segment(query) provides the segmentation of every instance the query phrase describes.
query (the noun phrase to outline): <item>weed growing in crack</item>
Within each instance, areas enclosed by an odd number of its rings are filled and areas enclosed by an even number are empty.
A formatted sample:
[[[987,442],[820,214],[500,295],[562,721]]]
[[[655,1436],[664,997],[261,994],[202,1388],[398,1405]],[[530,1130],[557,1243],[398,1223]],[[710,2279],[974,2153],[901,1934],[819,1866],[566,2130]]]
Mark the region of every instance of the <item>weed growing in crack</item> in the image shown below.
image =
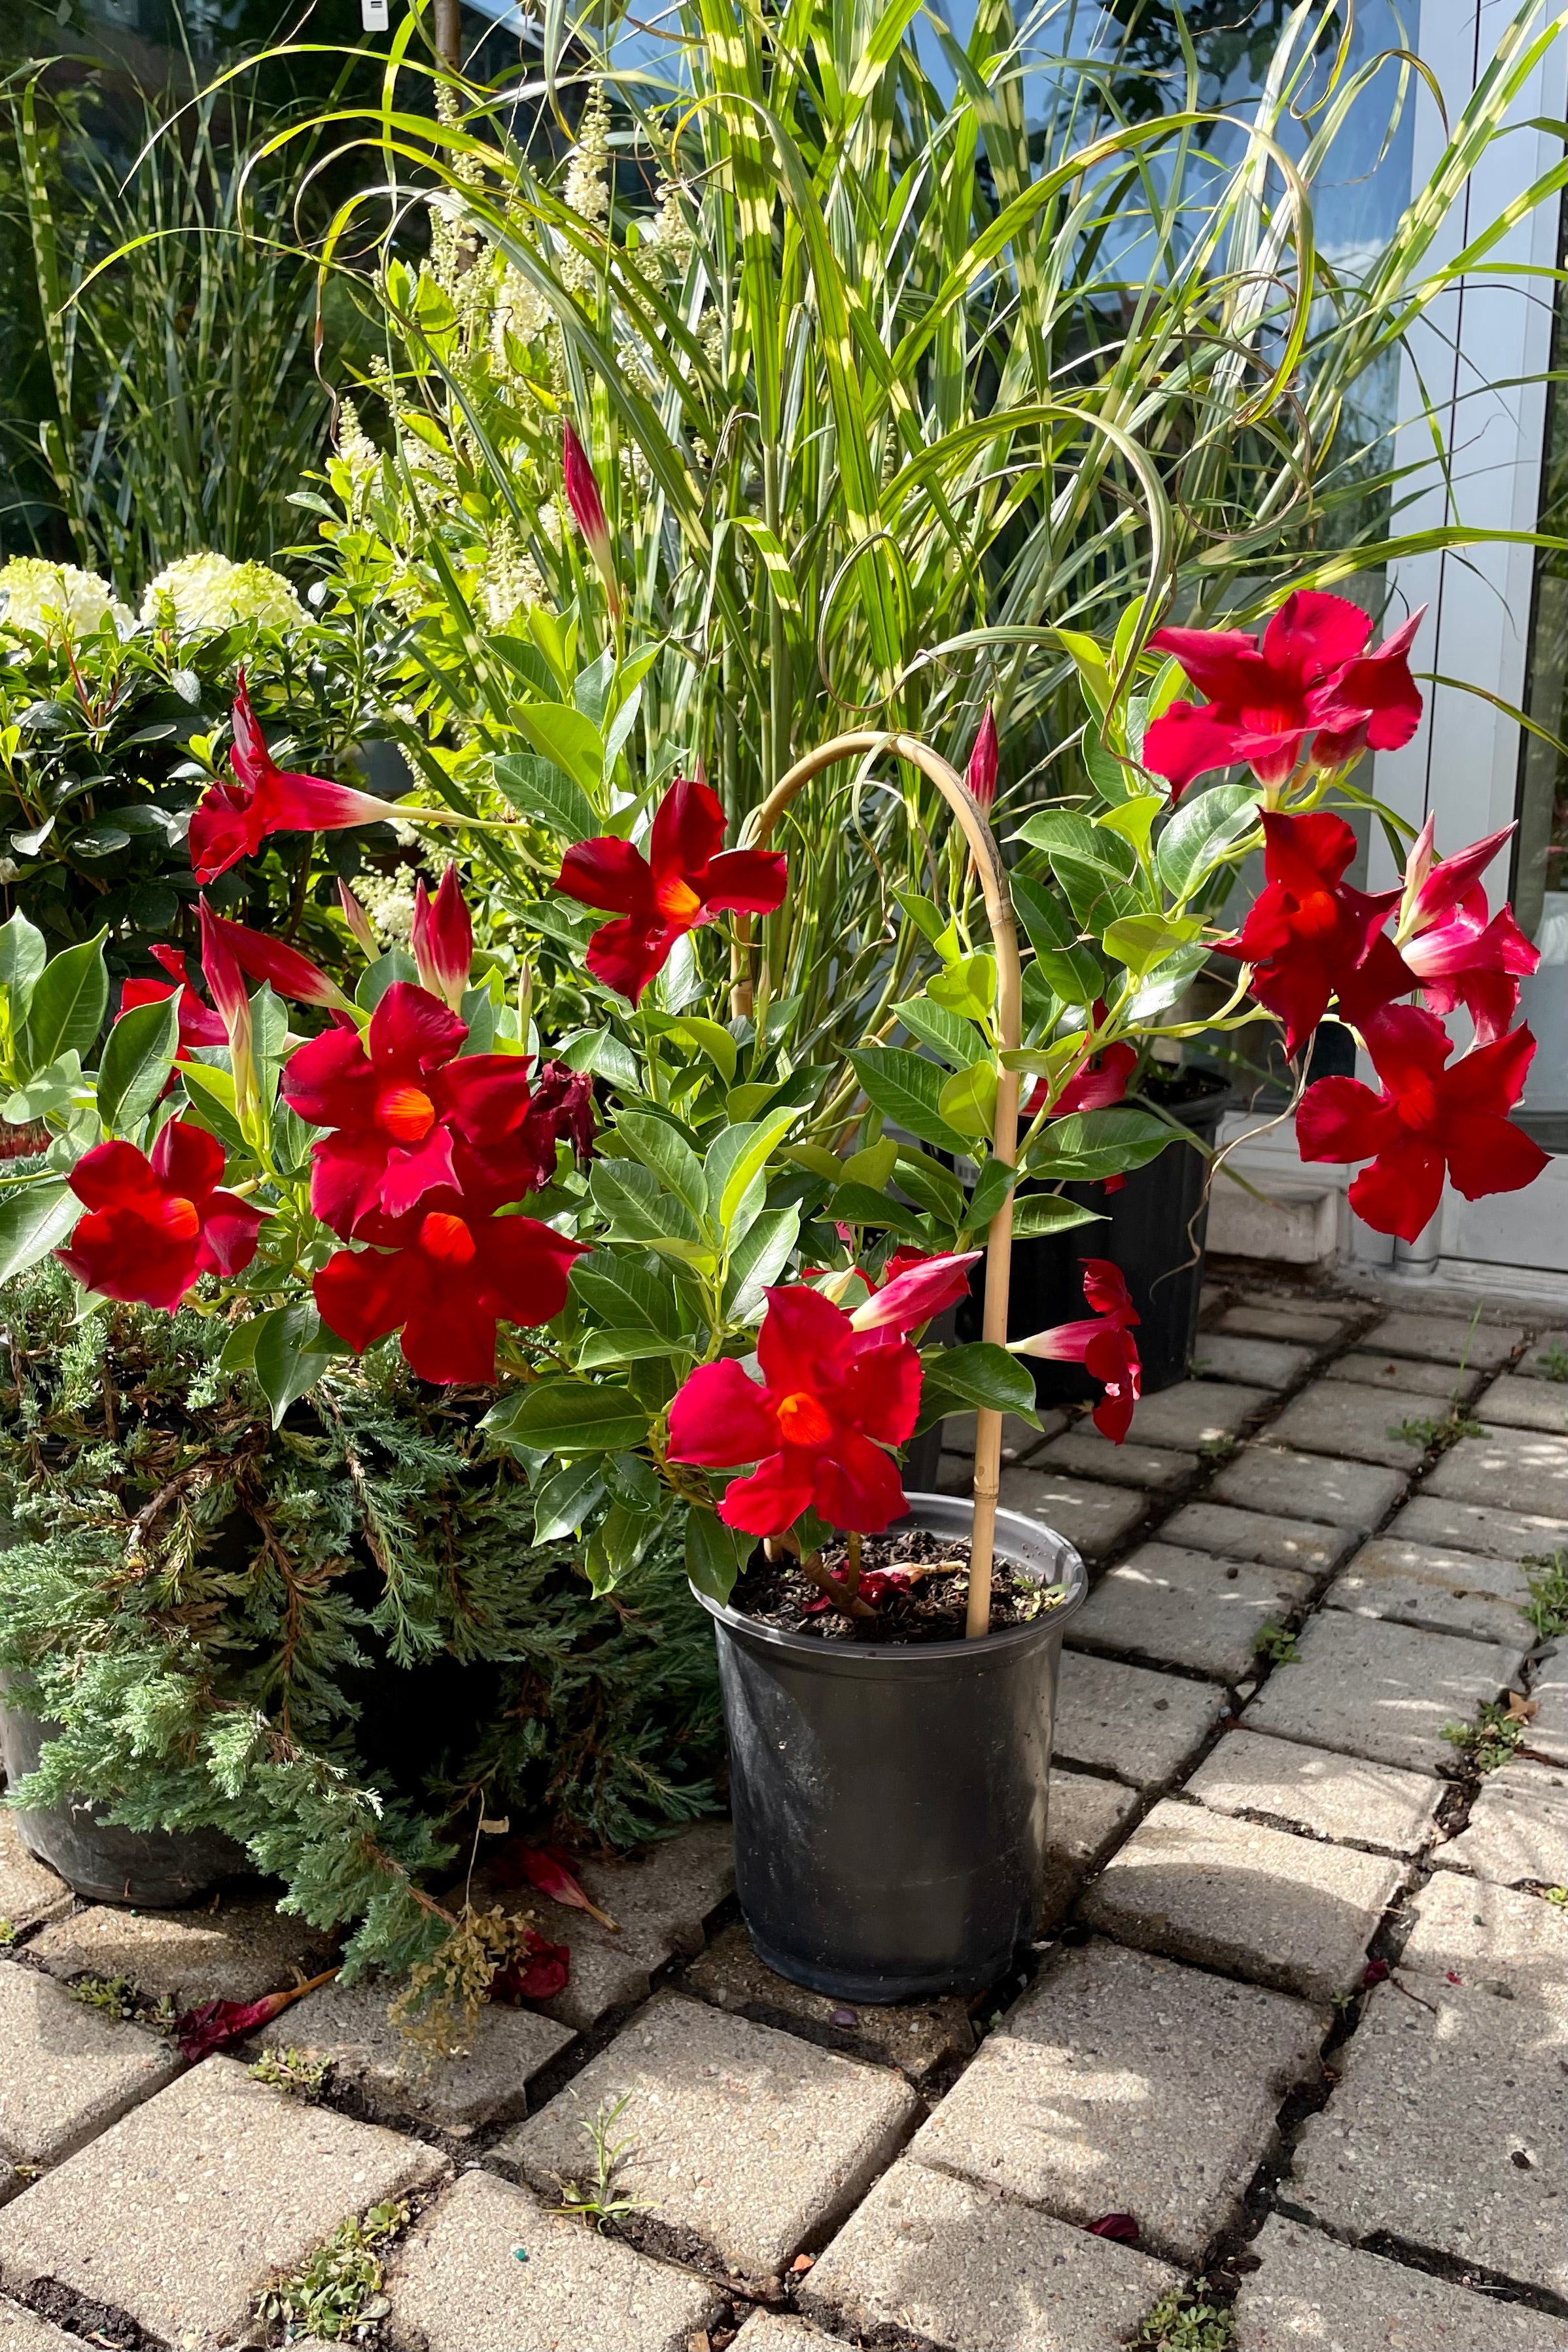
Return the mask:
[[[334,2062],[329,2057],[313,2058],[291,2046],[280,2049],[267,2047],[259,2059],[247,2069],[253,2079],[304,2099],[319,2098],[330,2080]]]
[[[1270,1621],[1259,1628],[1254,1645],[1256,1654],[1274,1664],[1299,1662],[1300,1653],[1295,1633]]]
[[[1419,1446],[1425,1451],[1445,1452],[1463,1438],[1485,1436],[1485,1428],[1456,1404],[1442,1417],[1411,1417],[1387,1430],[1387,1433],[1399,1441]]]
[[[1134,2352],[1232,2352],[1236,2343],[1236,2321],[1230,2307],[1206,2300],[1207,2281],[1200,2278],[1163,2296],[1150,2313],[1134,2344]]]
[[[0,1918],[0,1948],[5,1948],[16,1941],[19,1931],[9,1919]]]
[[[1526,1721],[1511,1715],[1504,1703],[1486,1702],[1479,1708],[1477,1722],[1469,1725],[1452,1724],[1443,1727],[1440,1737],[1465,1755],[1475,1771],[1485,1776],[1510,1761],[1525,1737]]]
[[[1542,1640],[1568,1633],[1568,1550],[1559,1549],[1549,1554],[1525,1554],[1521,1559],[1531,1600],[1521,1606],[1521,1613]]]
[[[176,2014],[174,2004],[167,1993],[154,1997],[145,1993],[132,1979],[124,1976],[106,1977],[89,1973],[78,1978],[68,1989],[70,1999],[110,2017],[141,2024],[164,2033],[172,2032]]]
[[[1549,1381],[1560,1383],[1568,1382],[1568,1348],[1560,1343],[1554,1343],[1537,1356],[1536,1362],[1542,1375]]]
[[[401,2200],[380,2203],[361,2216],[348,2216],[298,2271],[266,2288],[256,2301],[256,2316],[267,2328],[286,2327],[291,2336],[301,2334],[330,2342],[342,2342],[359,2323],[382,2316],[390,2306],[383,2294],[385,2245],[409,2221],[409,2206]]]
[[[556,2174],[562,2201],[550,2210],[585,2220],[601,2232],[612,2222],[643,2209],[648,2201],[621,2191],[618,2178],[634,2142],[632,2135],[612,2141],[610,2134],[631,2101],[630,2092],[611,2106],[602,2101],[593,2117],[581,2119],[580,2126],[588,2136],[593,2157],[592,2179],[580,2180]]]

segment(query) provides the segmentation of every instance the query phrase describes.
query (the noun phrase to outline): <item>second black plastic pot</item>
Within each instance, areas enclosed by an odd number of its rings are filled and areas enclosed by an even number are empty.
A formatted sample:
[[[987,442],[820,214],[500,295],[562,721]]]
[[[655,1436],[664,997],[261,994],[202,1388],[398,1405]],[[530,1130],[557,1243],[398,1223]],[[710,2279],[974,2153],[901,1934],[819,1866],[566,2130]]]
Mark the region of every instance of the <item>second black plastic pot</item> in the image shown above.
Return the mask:
[[[1088,1591],[1082,1559],[1062,1537],[1015,1513],[998,1512],[996,1547],[1045,1585],[1064,1584],[1066,1599],[1034,1620],[970,1641],[883,1646],[781,1633],[697,1595],[715,1620],[729,1751],[737,1894],[758,1954],[780,1975],[839,2000],[873,2005],[981,1990],[1002,1974],[1034,1922],[1044,1870],[1049,1776],[1057,1677],[1064,1627]],[[967,1538],[973,1510],[968,1498],[911,1493],[912,1519],[943,1537]]]

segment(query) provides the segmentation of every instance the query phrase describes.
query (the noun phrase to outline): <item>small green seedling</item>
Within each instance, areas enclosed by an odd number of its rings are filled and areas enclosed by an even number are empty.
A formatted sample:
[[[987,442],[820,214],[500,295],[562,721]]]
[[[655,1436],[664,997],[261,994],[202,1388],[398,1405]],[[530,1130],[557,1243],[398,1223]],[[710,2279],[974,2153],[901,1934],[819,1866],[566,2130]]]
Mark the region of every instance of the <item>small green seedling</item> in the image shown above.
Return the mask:
[[[164,2033],[172,2032],[176,2013],[172,2001],[167,1993],[154,1997],[143,1992],[134,1980],[123,1975],[110,1977],[89,1973],[78,1978],[68,1989],[70,1999],[112,2018],[134,2022]]]
[[[1260,1627],[1254,1646],[1258,1654],[1274,1664],[1299,1662],[1300,1653],[1295,1634],[1287,1629],[1270,1622]]]
[[[314,2058],[290,2046],[280,2049],[265,2048],[259,2060],[246,2069],[254,2080],[304,2099],[319,2099],[330,2079],[334,2062],[329,2057]]]
[[[647,2201],[622,2191],[618,2179],[635,2141],[632,2135],[612,2141],[611,2132],[632,2100],[630,2092],[611,2106],[603,2101],[592,2117],[580,2120],[580,2126],[588,2136],[593,2158],[592,2179],[578,2180],[556,2175],[562,2200],[552,2211],[582,2219],[600,2231],[644,2207]]]
[[[1467,1414],[1459,1405],[1456,1404],[1443,1417],[1412,1417],[1390,1427],[1387,1433],[1402,1442],[1441,1454],[1465,1437],[1480,1437],[1486,1434],[1484,1426]]]
[[[1525,1554],[1521,1560],[1530,1598],[1521,1612],[1542,1640],[1568,1633],[1568,1550],[1559,1549],[1549,1554]]]
[[[344,2342],[358,2324],[384,2315],[389,2306],[382,2292],[384,2282],[383,2249],[407,2223],[411,2211],[405,2201],[386,2201],[372,2208],[362,2217],[348,2216],[298,2270],[264,2289],[256,2306],[257,2320],[268,2327],[283,2326],[290,2338],[303,2335],[329,2342]]]
[[[0,1948],[5,1948],[16,1941],[18,1930],[9,1919],[0,1918]]]
[[[1525,1737],[1526,1721],[1512,1715],[1505,1705],[1488,1701],[1480,1706],[1476,1723],[1469,1725],[1452,1724],[1443,1727],[1440,1737],[1466,1755],[1474,1770],[1485,1776],[1510,1761]]]
[[[1154,2306],[1134,2343],[1134,2352],[1232,2352],[1237,2341],[1235,2315],[1229,2307],[1207,2301],[1207,2281],[1200,2278],[1185,2286],[1171,2290]]]
[[[1536,1361],[1543,1376],[1549,1381],[1559,1383],[1568,1382],[1568,1348],[1561,1343],[1554,1343],[1538,1355]]]

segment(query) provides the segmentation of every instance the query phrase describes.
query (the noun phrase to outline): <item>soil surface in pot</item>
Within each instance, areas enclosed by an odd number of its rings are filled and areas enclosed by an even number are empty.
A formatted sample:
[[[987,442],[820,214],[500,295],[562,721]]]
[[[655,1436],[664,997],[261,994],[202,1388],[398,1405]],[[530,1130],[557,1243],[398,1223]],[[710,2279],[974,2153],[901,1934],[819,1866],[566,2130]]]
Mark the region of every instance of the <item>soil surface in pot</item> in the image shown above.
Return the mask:
[[[969,1543],[916,1528],[905,1528],[862,1538],[862,1594],[876,1610],[871,1618],[850,1617],[830,1601],[787,1554],[770,1561],[760,1546],[734,1589],[730,1605],[750,1619],[782,1632],[863,1645],[904,1645],[961,1640],[965,1633]],[[1066,1586],[1041,1587],[1016,1563],[999,1556],[993,1565],[992,1632],[1033,1621],[1066,1598]],[[838,1537],[822,1549],[821,1563],[841,1582],[847,1573],[847,1545]]]

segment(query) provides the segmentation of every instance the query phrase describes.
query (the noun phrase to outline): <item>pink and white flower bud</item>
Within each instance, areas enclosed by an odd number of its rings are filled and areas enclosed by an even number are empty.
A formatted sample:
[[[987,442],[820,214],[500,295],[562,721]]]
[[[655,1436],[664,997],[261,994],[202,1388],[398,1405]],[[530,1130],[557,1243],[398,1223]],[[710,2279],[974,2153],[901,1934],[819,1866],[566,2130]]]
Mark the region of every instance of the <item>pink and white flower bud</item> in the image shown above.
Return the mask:
[[[364,908],[345,882],[340,879],[338,888],[341,910],[355,939],[368,958],[373,961],[379,959],[382,950]]]

